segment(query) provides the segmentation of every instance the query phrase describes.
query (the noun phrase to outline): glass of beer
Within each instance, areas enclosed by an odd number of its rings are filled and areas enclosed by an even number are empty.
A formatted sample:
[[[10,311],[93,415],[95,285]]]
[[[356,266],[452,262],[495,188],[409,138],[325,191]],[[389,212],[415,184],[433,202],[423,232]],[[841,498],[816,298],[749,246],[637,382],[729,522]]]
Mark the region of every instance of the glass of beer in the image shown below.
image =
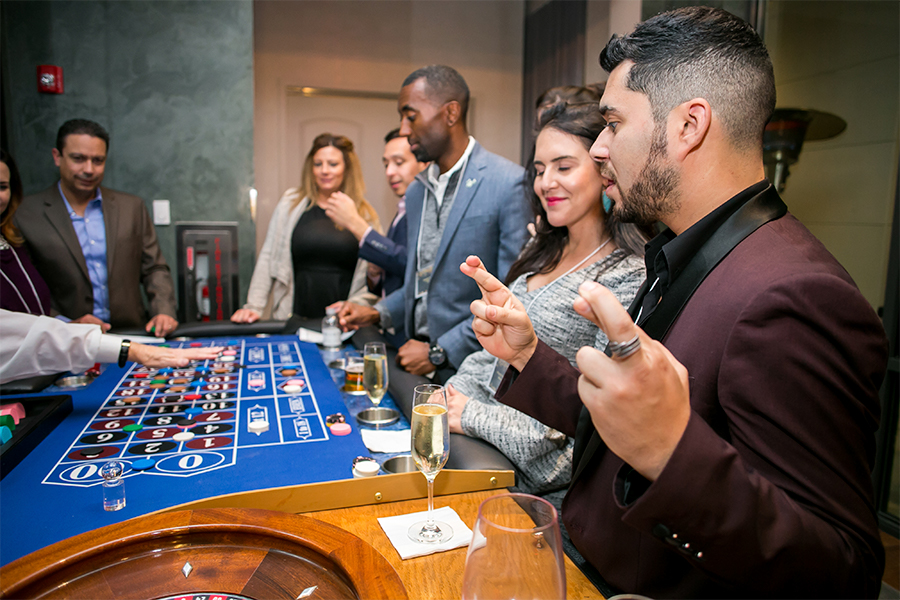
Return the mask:
[[[381,342],[370,342],[365,344],[364,355],[363,385],[370,401],[377,407],[380,403],[388,387],[388,378],[387,357],[385,344]]]
[[[345,369],[345,384],[344,391],[353,394],[360,394],[365,392],[363,381],[364,362],[362,357],[356,356],[351,356],[347,358]]]
[[[449,436],[447,403],[443,386],[432,384],[423,384],[415,387],[412,409],[411,428],[411,453],[417,467],[426,477],[428,488],[428,515],[425,521],[415,523],[408,531],[408,535],[413,541],[421,543],[436,543],[449,540],[453,535],[452,527],[443,522],[436,522],[433,517],[433,486],[434,480],[447,461],[449,454]]]

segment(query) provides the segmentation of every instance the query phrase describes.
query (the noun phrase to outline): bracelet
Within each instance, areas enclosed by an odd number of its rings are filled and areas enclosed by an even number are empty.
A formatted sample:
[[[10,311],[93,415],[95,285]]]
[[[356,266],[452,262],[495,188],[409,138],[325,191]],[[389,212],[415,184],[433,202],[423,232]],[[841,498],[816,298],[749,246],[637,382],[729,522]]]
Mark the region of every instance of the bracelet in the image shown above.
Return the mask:
[[[118,360],[118,367],[124,367],[128,359],[128,356],[131,345],[131,341],[127,339],[124,339],[121,344]]]

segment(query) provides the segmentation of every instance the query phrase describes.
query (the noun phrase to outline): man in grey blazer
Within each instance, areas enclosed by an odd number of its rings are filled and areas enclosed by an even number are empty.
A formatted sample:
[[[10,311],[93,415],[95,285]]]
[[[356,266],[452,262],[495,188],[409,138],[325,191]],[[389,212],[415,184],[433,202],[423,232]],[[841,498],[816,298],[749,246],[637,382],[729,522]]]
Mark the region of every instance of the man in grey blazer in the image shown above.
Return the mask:
[[[414,71],[403,83],[398,102],[401,119],[400,135],[408,137],[410,148],[420,161],[433,161],[432,165],[420,174],[407,190],[408,252],[404,285],[371,309],[346,303],[341,312],[342,323],[349,327],[378,323],[383,327],[402,323],[411,339],[398,350],[398,364],[409,372],[422,375],[437,370],[437,380],[447,379],[467,355],[479,348],[470,324],[469,303],[481,295],[476,284],[459,273],[458,265],[468,254],[479,253],[491,270],[503,277],[518,255],[527,237],[528,209],[525,171],[519,166],[487,151],[468,134],[466,120],[469,93],[467,85],[458,72],[448,66],[434,65]]]
[[[174,288],[169,268],[161,253],[151,219],[143,200],[136,196],[101,187],[109,144],[109,135],[102,126],[91,121],[76,119],[65,122],[59,130],[53,156],[60,171],[60,180],[48,189],[24,199],[15,218],[36,267],[50,288],[54,312],[75,322],[100,324],[103,329],[141,327],[157,336],[165,336],[177,327]],[[141,296],[142,285],[150,304],[149,316]]]

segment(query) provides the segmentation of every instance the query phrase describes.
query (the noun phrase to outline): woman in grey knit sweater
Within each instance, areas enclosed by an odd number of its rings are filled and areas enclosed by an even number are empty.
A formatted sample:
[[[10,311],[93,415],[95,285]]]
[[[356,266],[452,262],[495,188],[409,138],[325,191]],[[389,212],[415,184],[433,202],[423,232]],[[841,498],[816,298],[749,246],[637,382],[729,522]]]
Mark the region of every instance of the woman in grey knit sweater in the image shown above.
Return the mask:
[[[604,207],[603,189],[606,183],[587,151],[604,126],[597,103],[569,104],[562,102],[542,112],[536,145],[533,207],[537,224],[536,233],[509,272],[510,291],[523,302],[539,338],[574,364],[577,350],[587,344],[603,349],[607,338],[594,324],[576,314],[572,307],[579,284],[592,279],[611,289],[625,306],[629,305],[645,277],[642,248],[648,233],[633,225],[620,223]],[[567,487],[572,473],[572,439],[493,399],[494,392],[507,367],[482,349],[466,358],[447,386],[451,431],[487,440],[507,456],[519,471],[517,489],[528,493],[547,494]]]

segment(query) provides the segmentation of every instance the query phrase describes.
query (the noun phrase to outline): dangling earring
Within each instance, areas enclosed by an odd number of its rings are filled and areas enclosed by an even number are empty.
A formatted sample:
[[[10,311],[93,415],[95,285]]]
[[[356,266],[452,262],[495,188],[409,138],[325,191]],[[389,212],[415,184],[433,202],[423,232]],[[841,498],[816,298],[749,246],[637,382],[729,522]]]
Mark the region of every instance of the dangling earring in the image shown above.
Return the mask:
[[[604,212],[608,214],[612,208],[613,202],[607,195],[604,190],[602,193],[602,203]]]

